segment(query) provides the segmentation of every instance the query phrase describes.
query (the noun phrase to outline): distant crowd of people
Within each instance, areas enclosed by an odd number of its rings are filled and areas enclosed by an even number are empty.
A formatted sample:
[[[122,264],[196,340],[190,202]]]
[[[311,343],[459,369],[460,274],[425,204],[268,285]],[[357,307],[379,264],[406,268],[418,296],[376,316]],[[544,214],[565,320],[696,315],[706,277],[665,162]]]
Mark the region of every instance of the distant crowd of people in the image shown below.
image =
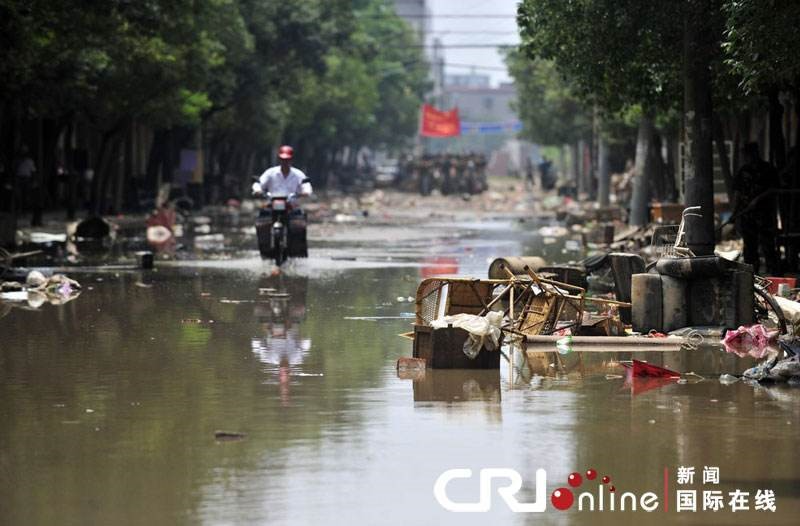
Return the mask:
[[[429,195],[434,190],[438,190],[442,195],[455,194],[479,194],[488,188],[486,169],[488,162],[485,155],[476,153],[460,154],[442,153],[438,154],[426,154],[420,157],[406,157],[400,161],[400,175],[406,186],[414,186],[421,195]]]

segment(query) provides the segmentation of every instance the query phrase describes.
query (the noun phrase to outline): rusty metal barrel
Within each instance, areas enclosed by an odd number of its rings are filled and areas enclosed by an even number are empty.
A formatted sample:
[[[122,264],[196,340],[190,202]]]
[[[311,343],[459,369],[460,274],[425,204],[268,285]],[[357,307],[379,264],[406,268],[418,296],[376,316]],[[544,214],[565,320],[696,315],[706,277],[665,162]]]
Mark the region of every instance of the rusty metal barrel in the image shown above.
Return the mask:
[[[546,265],[545,259],[537,256],[513,256],[507,257],[496,258],[491,264],[489,268],[488,275],[488,279],[508,279],[508,274],[503,270],[503,266],[515,275],[528,275],[524,269],[525,265],[535,272]]]

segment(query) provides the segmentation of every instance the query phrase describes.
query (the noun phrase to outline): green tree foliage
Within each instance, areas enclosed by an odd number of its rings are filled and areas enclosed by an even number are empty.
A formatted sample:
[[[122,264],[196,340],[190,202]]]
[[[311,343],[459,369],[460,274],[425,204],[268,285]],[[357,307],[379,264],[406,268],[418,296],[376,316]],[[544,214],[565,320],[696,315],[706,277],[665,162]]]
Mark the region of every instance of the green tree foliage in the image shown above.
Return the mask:
[[[304,79],[298,91],[290,97],[292,120],[288,123],[287,136],[291,141],[301,143],[314,151],[326,150],[329,154],[345,146],[357,147],[394,148],[403,144],[416,132],[419,106],[427,87],[426,68],[416,38],[409,27],[398,18],[388,4],[380,1],[360,1],[355,9],[351,32],[335,46],[328,49],[324,56],[325,66],[323,74],[316,78]]]
[[[636,0],[525,0],[519,5],[518,18],[522,39],[522,49],[528,58],[542,58],[554,61],[558,70],[572,82],[580,95],[610,112],[615,112],[637,104],[659,107],[673,107],[680,98],[680,81],[682,26],[679,3],[643,2]]]
[[[385,0],[124,0],[92,1],[0,0],[0,126],[6,167],[11,165],[14,152],[22,142],[20,128],[27,122],[40,118],[65,123],[75,117],[89,123],[107,140],[125,132],[133,121],[160,130],[201,128],[219,156],[263,158],[283,139],[307,143],[320,157],[330,158],[329,152],[345,146],[394,147],[404,142],[416,131],[417,111],[426,87],[426,70],[420,46],[408,25],[397,16]]]
[[[797,51],[800,47],[800,33],[797,28],[800,21],[800,3],[793,0],[728,0],[723,7],[726,18],[725,36],[723,44],[726,54],[726,64],[740,80],[740,86],[748,93],[757,93],[774,85],[778,85],[785,88],[800,88],[800,64],[797,60]]]

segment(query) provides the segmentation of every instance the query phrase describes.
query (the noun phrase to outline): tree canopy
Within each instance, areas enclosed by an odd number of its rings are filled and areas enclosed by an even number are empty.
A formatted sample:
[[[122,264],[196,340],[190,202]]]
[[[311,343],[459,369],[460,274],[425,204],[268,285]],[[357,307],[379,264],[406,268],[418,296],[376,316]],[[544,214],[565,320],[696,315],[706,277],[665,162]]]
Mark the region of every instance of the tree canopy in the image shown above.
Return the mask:
[[[281,140],[307,141],[318,153],[348,146],[394,147],[407,141],[416,129],[417,110],[427,87],[425,60],[411,27],[396,15],[386,0],[112,0],[103,2],[27,0],[0,0],[0,124],[4,137],[3,155],[9,157],[19,142],[19,123],[36,119],[83,119],[103,134],[114,134],[133,119],[156,129],[202,128],[214,145],[264,155]]]

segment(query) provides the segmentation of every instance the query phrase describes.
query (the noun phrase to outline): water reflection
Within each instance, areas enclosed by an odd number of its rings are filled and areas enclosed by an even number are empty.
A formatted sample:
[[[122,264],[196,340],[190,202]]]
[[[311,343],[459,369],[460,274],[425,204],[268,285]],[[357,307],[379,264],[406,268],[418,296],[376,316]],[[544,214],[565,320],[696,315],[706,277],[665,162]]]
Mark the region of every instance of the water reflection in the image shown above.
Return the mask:
[[[797,475],[800,470],[795,444],[800,414],[797,390],[720,384],[713,375],[698,383],[667,385],[632,396],[622,377],[608,380],[603,375],[619,357],[584,356],[582,377],[577,353],[567,357],[563,366],[576,374],[550,375],[537,385],[506,381],[507,361],[500,371],[429,371],[417,382],[397,378],[394,363],[410,353],[410,343],[396,335],[409,330],[408,304],[396,299],[413,295],[418,275],[407,268],[356,268],[306,279],[294,276],[261,277],[270,267],[252,259],[220,262],[218,268],[178,265],[137,272],[112,271],[74,276],[86,287],[79,301],[33,313],[14,308],[0,323],[0,524],[92,524],[158,523],[169,524],[406,524],[617,523],[638,519],[632,515],[561,513],[514,517],[499,506],[489,514],[451,514],[433,500],[431,488],[439,473],[455,467],[514,467],[528,481],[538,467],[545,468],[553,485],[563,485],[570,471],[593,468],[613,476],[619,490],[656,490],[665,465],[719,465],[723,479],[749,490],[772,488],[778,492],[778,513],[767,520],[792,524],[800,510]],[[656,363],[678,371],[718,371],[718,367],[744,367],[742,359],[719,352],[671,355]],[[245,433],[246,439],[222,444],[214,439],[217,428]],[[738,513],[713,518],[752,524],[765,516]],[[459,268],[485,266],[485,259],[459,257]],[[650,514],[647,523],[674,522],[675,514]],[[682,520],[699,522],[709,517],[699,513]],[[546,370],[555,357],[546,352]]]
[[[699,348],[679,351],[651,352],[574,352],[563,354],[556,352],[527,352],[527,365],[530,375],[578,379],[595,376],[616,375],[624,375],[625,371],[620,362],[639,360],[684,374],[689,373],[716,378],[723,374],[738,374],[757,363],[753,358],[741,358],[723,351],[721,346],[704,346]]]
[[[413,381],[413,401],[418,402],[485,402],[498,405],[501,401],[501,379],[499,370],[462,370],[429,369],[418,379]]]
[[[291,375],[306,375],[301,367],[312,348],[312,339],[301,334],[300,326],[305,318],[305,310],[307,278],[299,278],[290,282],[280,281],[276,288],[264,286],[259,289],[262,299],[254,304],[253,315],[259,324],[259,335],[252,338],[251,349],[257,360],[277,373],[280,390],[281,403],[285,406],[290,403]],[[272,284],[262,280],[262,285]]]

